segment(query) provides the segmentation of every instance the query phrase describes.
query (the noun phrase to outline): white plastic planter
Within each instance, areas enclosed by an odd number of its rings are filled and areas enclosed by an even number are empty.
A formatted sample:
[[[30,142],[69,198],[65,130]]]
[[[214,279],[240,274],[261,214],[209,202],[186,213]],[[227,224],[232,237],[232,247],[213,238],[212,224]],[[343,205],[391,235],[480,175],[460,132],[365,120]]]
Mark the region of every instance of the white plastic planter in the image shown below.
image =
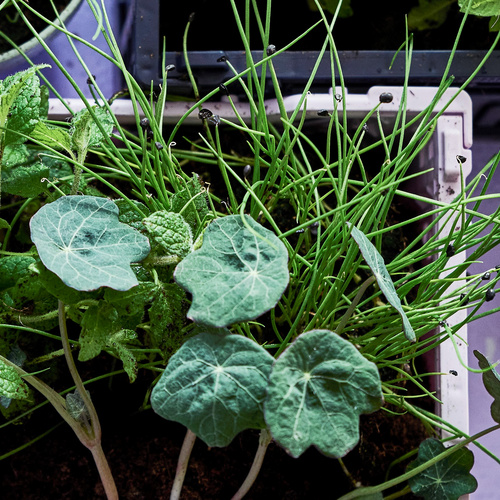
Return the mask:
[[[463,92],[439,115],[434,135],[418,157],[419,169],[434,168],[432,176],[416,180],[415,192],[444,203],[450,203],[461,190],[461,175],[467,177],[471,169],[472,123],[472,102],[468,94]],[[454,426],[467,433],[469,428],[468,399],[468,372],[459,365],[453,345],[448,339],[436,351],[436,370],[446,374],[440,377],[437,383],[438,396],[443,403],[438,409],[440,416]],[[384,92],[392,92],[393,100],[380,106],[380,114],[383,124],[392,124],[401,103],[402,87],[373,87],[365,94],[347,94],[344,102],[339,103],[338,110],[342,112],[342,105],[346,106],[349,119],[362,119],[379,104],[379,95]],[[407,117],[415,116],[429,106],[438,88],[426,87],[409,87],[407,93]],[[318,119],[318,111],[325,109],[332,111],[332,98],[331,94],[310,94],[307,99],[306,117]],[[164,112],[164,122],[174,124],[193,106],[193,102],[167,102]],[[114,100],[112,108],[119,122],[124,124],[135,123],[131,100]],[[237,121],[230,103],[221,101],[205,104],[212,112],[227,120]],[[58,100],[51,99],[49,105],[49,118],[59,120],[67,118],[67,111]],[[271,99],[264,102],[268,118],[271,122],[280,122],[280,111],[276,99]],[[457,342],[462,359],[467,363],[467,326],[459,331],[460,338]],[[457,89],[448,89],[434,110],[435,114],[442,111],[445,105],[456,93]],[[300,101],[300,95],[284,97],[285,109],[291,114]],[[243,119],[249,121],[251,115],[248,103],[236,102],[235,106]],[[448,322],[450,326],[460,323],[466,316],[466,310],[456,313]],[[196,107],[183,123],[190,124],[200,124]],[[449,268],[464,260],[465,254],[460,252],[449,259]],[[67,99],[68,104],[75,112],[83,108],[83,103],[75,99]],[[461,173],[457,155],[465,156]],[[450,370],[458,371],[458,376],[448,376]]]

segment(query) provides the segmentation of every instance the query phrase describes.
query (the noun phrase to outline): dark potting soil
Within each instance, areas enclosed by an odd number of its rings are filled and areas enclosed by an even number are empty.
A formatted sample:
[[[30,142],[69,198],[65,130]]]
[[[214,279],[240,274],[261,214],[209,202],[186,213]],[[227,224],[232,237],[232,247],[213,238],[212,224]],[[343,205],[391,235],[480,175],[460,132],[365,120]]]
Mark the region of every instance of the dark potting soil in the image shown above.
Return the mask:
[[[18,12],[12,5],[2,10],[0,17],[0,31],[6,35],[19,45],[27,41],[32,37],[32,33],[19,16]],[[51,4],[48,0],[30,0],[29,5],[48,19],[55,19],[54,11]],[[28,9],[22,6],[22,10],[33,27],[39,32],[46,28],[48,25]],[[69,3],[70,0],[54,0],[54,4],[60,14]],[[8,51],[13,48],[9,43],[0,36],[0,53]]]
[[[348,479],[335,459],[325,457],[314,449],[309,449],[298,460],[291,457],[274,442],[269,447],[261,473],[246,498],[250,500],[265,499],[309,500],[315,498],[336,498],[353,488],[352,481],[365,485],[382,483],[389,464],[428,436],[419,420],[409,415],[395,417],[384,411],[361,417],[361,435],[359,444],[343,461],[353,477]],[[143,389],[151,382],[149,375],[141,374],[144,379],[131,386],[123,375],[113,380],[113,391],[108,391],[106,383],[98,383],[91,389],[103,428],[103,447],[113,473],[121,499],[130,500],[168,499],[185,430],[180,424],[165,421],[151,410],[137,412],[144,395]],[[105,497],[96,469],[89,451],[80,444],[68,426],[63,423],[55,431],[24,450],[0,462],[0,480],[3,500],[101,499]],[[198,439],[191,456],[181,499],[229,499],[241,485],[251,465],[258,442],[258,431],[246,431],[238,435],[228,448],[209,448]],[[61,421],[52,408],[46,407],[35,414],[29,422],[13,427],[2,441],[1,454],[9,450],[8,446],[19,446]],[[404,471],[404,466],[394,467],[391,477]]]

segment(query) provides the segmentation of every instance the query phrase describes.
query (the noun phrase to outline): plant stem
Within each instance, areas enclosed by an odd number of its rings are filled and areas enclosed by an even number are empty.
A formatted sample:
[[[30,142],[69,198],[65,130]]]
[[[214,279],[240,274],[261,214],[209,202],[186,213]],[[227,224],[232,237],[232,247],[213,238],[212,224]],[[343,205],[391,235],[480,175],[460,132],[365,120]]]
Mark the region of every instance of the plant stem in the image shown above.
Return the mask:
[[[196,435],[188,429],[185,436],[182,447],[180,452],[176,470],[176,474],[174,480],[170,497],[170,500],[177,500],[179,499],[190,456],[193,447],[196,439]]]
[[[116,487],[113,476],[106,458],[101,445],[100,440],[97,444],[90,449],[99,473],[106,494],[107,500],[118,500],[119,496]]]
[[[92,428],[89,432],[85,440],[80,439],[85,446],[91,451],[103,485],[108,500],[116,500],[119,498],[115,483],[108,463],[101,446],[101,428],[97,413],[89,395],[85,389],[81,378],[74,362],[68,337],[65,313],[65,307],[63,302],[59,300],[58,314],[59,312],[59,325],[64,353],[69,370],[78,392],[87,409]]]
[[[261,469],[268,446],[272,440],[272,436],[267,428],[261,430],[259,441],[259,445],[249,472],[243,483],[231,500],[241,500],[248,492],[255,481]]]

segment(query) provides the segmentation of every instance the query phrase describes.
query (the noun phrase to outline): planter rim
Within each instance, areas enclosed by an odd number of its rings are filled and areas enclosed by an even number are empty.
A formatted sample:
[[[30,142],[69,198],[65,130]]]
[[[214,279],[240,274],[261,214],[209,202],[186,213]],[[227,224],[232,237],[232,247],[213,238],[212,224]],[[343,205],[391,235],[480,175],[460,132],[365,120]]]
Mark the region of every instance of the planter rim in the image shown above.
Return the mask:
[[[13,64],[16,60],[18,58],[32,50],[40,44],[34,36],[27,41],[20,45],[18,49],[13,48],[6,52],[0,54],[0,64],[3,66]],[[73,14],[82,2],[84,0],[71,0],[67,6],[59,15],[60,20],[58,19],[53,20],[55,25],[60,26],[61,22],[65,22],[71,14]],[[50,37],[55,34],[56,30],[54,26],[50,25],[40,32],[39,34],[42,39],[46,40]]]

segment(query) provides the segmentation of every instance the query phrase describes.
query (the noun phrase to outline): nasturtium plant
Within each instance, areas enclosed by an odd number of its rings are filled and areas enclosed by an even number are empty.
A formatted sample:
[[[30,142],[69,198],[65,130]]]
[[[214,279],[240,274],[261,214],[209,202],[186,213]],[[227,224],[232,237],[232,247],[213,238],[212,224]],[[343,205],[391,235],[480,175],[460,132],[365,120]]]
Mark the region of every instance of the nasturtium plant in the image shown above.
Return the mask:
[[[43,206],[30,220],[31,237],[45,266],[60,277],[65,284],[80,291],[91,291],[103,286],[119,290],[128,290],[139,283],[130,265],[134,262],[140,262],[148,255],[150,248],[148,239],[136,230],[118,221],[118,208],[114,202],[105,198],[89,196],[64,196],[52,203]]]
[[[429,500],[439,499],[446,500],[457,500],[463,495],[474,492],[477,488],[477,481],[470,473],[474,460],[473,452],[464,447],[459,449],[451,455],[439,461],[408,480],[411,489],[414,494]],[[419,447],[418,458],[407,466],[408,472],[432,459],[447,449],[438,439],[430,438],[422,442]]]
[[[283,352],[276,362],[271,373],[264,409],[266,422],[275,440],[293,456],[298,457],[308,448],[313,445],[324,454],[338,458],[345,455],[356,446],[359,439],[359,415],[376,411],[383,403],[380,378],[376,365],[362,356],[352,344],[335,333],[328,330],[312,330],[301,335]]]
[[[356,242],[366,262],[372,271],[382,292],[390,304],[397,310],[401,317],[403,323],[403,327],[406,338],[411,342],[415,342],[416,338],[415,333],[409,320],[405,312],[385,264],[384,260],[376,248],[369,240],[364,233],[350,223],[347,223],[351,230],[351,235]]]
[[[275,306],[288,285],[289,277],[287,264],[288,254],[285,246],[274,233],[263,227],[248,216],[233,215],[217,219],[208,226],[204,234],[202,248],[186,256],[175,269],[174,278],[179,285],[192,294],[192,303],[187,315],[192,320],[209,326],[222,327],[238,322],[256,318]]]
[[[152,214],[143,220],[144,227],[145,226],[152,241],[158,245],[160,254],[172,257],[176,257],[179,261],[192,251],[193,247],[193,237],[191,229],[189,225],[180,214],[166,211],[157,211]]]
[[[171,358],[163,374],[152,392],[151,403],[154,411],[164,418],[182,423],[209,446],[223,447],[228,445],[238,433],[248,428],[264,428],[263,406],[269,374],[273,363],[273,357],[263,348],[253,341],[243,336],[230,334],[226,329],[218,333],[212,332],[203,332],[187,340]]]
[[[491,416],[495,422],[500,423],[500,376],[497,371],[489,362],[486,357],[482,355],[478,350],[473,350],[474,354],[478,360],[481,369],[485,370],[482,375],[484,385],[489,394],[494,398],[494,400],[491,406]]]

